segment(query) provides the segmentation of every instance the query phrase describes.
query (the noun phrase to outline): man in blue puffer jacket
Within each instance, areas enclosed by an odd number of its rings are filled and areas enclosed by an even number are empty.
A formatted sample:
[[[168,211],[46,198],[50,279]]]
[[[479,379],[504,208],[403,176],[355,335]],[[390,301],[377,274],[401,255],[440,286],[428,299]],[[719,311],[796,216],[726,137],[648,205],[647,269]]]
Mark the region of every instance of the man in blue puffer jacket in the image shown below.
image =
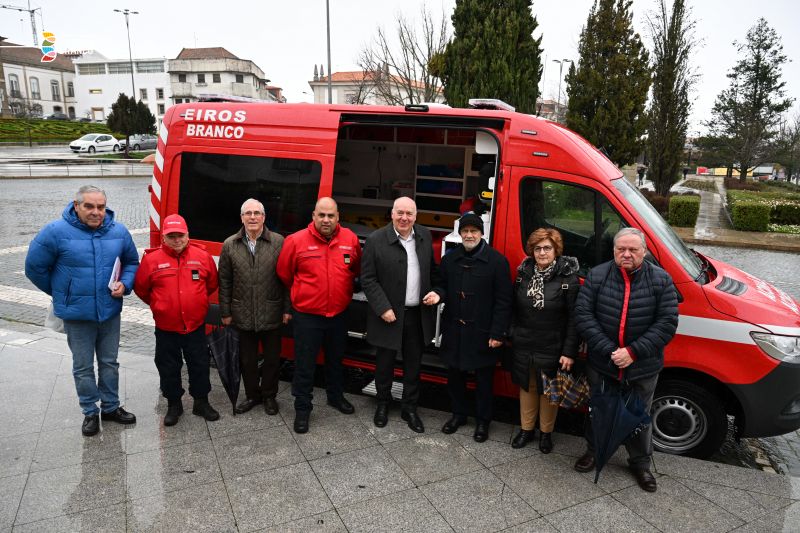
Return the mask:
[[[73,374],[80,405],[85,417],[81,432],[88,437],[99,432],[99,418],[124,424],[135,423],[136,417],[120,406],[118,391],[118,354],[120,334],[120,317],[123,296],[131,292],[139,260],[135,245],[126,227],[115,221],[113,211],[106,208],[106,192],[94,186],[81,186],[74,201],[66,206],[60,219],[49,223],[32,241],[25,261],[25,274],[38,288],[53,298],[54,314],[63,320],[69,346],[73,356]],[[98,364],[98,379],[94,373],[94,357],[96,351]],[[121,265],[115,270],[117,258]]]

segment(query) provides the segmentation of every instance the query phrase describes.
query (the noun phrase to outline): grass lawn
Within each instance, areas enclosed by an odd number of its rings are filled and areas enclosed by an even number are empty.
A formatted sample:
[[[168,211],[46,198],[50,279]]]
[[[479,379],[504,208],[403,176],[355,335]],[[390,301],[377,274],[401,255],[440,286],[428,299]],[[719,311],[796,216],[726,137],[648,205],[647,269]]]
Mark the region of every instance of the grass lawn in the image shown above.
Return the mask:
[[[712,181],[696,180],[687,180],[681,185],[684,187],[710,192],[717,192],[716,184]]]
[[[0,142],[50,142],[63,142],[67,143],[77,139],[88,133],[111,133],[105,123],[93,123],[32,119],[2,118],[0,122]],[[125,138],[118,135],[113,135],[118,139]]]

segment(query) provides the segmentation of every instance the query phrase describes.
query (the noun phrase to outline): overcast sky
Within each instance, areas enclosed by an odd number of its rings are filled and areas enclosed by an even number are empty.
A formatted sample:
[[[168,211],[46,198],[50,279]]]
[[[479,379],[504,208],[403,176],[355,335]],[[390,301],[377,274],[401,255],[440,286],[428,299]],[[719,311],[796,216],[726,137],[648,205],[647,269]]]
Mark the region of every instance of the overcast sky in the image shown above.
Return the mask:
[[[231,0],[139,0],[127,2],[117,0],[41,1],[32,0],[31,7],[42,7],[42,17],[37,16],[37,28],[56,33],[56,51],[93,49],[110,58],[128,58],[124,17],[113,8],[137,10],[139,14],[131,17],[131,41],[134,58],[155,57],[174,58],[183,47],[224,47],[241,58],[254,60],[274,85],[281,86],[288,101],[310,101],[308,81],[312,79],[314,64],[324,64],[327,73],[325,0],[255,1]],[[726,71],[737,61],[733,40],[743,41],[748,28],[762,16],[781,34],[785,55],[796,60],[783,67],[788,94],[800,101],[800,3],[796,0],[688,0],[697,23],[696,37],[702,41],[692,60],[701,76],[695,92],[691,130],[702,131],[701,121],[708,119],[716,95],[727,86]],[[332,71],[356,70],[359,51],[371,40],[379,26],[390,29],[398,13],[416,19],[425,2],[421,0],[330,0]],[[542,35],[543,54],[546,58],[543,91],[546,98],[557,98],[560,66],[553,59],[577,59],[579,36],[594,0],[534,0],[532,9],[539,23],[536,36]],[[0,34],[17,43],[32,45],[30,20],[26,13],[0,9]],[[634,0],[634,25],[650,47],[644,18],[656,7],[655,0]],[[449,19],[455,0],[427,0],[427,6],[436,13],[444,11]],[[28,0],[9,0],[3,4],[26,5]],[[798,112],[800,102],[796,102],[792,113]],[[562,99],[566,89],[561,85]]]

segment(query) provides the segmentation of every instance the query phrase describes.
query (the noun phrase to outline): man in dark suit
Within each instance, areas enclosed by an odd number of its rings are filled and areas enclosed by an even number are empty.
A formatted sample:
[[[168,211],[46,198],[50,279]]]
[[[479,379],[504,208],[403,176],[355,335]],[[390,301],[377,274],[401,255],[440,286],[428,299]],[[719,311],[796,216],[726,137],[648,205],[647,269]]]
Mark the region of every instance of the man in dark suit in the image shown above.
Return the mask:
[[[415,224],[417,209],[412,198],[402,197],[395,201],[391,213],[392,223],[372,233],[366,241],[362,263],[361,283],[369,304],[367,319],[367,340],[377,348],[375,377],[378,403],[374,418],[375,425],[382,428],[387,424],[395,358],[401,353],[403,365],[403,391],[401,416],[416,433],[424,433],[424,426],[416,411],[419,394],[419,376],[423,347],[433,339],[435,308],[421,304],[421,298],[431,290],[436,272],[430,230]]]

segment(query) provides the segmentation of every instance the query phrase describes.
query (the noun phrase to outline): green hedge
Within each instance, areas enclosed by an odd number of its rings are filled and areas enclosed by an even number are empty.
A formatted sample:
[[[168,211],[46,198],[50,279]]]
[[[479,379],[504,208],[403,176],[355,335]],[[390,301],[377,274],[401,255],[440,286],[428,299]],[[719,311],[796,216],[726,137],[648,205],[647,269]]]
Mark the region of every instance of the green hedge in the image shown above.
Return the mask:
[[[741,231],[751,231],[764,232],[768,230],[768,226],[770,222],[770,206],[763,203],[745,200],[734,203],[731,208],[731,216],[734,229]]]
[[[670,225],[680,227],[694,227],[696,223],[700,207],[700,197],[696,195],[685,195],[681,196],[671,196],[669,203],[669,213],[668,220]]]
[[[17,142],[28,143],[30,134],[30,142],[70,142],[88,133],[111,133],[105,123],[91,123],[68,121],[59,121],[51,120],[6,118],[0,120],[0,142]],[[115,138],[125,138],[119,135],[114,134]]]
[[[727,193],[728,202],[732,217],[735,206],[742,203],[757,204],[764,206],[769,211],[769,223],[780,225],[800,225],[800,194],[788,191],[784,192],[756,192],[737,190],[729,190]]]

